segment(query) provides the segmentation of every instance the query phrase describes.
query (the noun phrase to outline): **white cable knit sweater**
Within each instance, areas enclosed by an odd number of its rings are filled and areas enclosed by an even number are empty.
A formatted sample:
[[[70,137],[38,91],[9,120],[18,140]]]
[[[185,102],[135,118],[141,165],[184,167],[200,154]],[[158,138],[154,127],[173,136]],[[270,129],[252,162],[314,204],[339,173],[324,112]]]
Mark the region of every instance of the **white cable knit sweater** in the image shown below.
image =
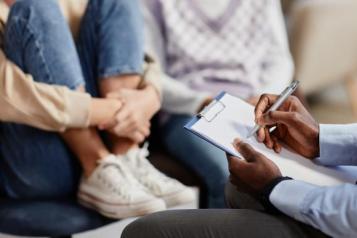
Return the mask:
[[[243,98],[259,95],[263,92],[278,93],[288,84],[292,77],[293,71],[293,66],[287,43],[287,39],[279,2],[278,0],[222,0],[218,1],[210,0],[142,0],[146,25],[146,39],[148,51],[155,53],[166,74],[163,83],[163,109],[168,112],[193,114],[206,97],[213,96],[220,91],[224,90]]]

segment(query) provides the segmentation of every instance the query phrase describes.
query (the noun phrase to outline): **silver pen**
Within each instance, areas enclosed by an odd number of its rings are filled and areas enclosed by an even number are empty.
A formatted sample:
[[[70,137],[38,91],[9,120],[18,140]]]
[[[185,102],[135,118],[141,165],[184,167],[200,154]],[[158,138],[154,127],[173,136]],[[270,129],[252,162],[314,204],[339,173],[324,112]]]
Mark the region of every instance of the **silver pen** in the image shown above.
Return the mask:
[[[299,84],[299,81],[295,80],[293,80],[293,81],[280,95],[277,100],[271,107],[267,112],[276,111],[285,101],[288,97],[292,95],[292,94],[297,88]],[[260,125],[256,124],[253,129],[249,132],[246,138],[248,139],[249,138],[255,134],[261,127]]]

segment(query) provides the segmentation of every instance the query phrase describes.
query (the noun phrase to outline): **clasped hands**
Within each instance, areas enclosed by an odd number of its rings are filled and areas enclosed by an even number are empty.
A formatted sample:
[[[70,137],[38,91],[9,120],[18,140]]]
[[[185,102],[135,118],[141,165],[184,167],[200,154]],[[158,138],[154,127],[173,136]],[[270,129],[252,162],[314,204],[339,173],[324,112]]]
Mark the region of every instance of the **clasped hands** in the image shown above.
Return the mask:
[[[257,133],[257,140],[262,143],[268,148],[273,150],[277,153],[280,153],[282,147],[281,144],[285,144],[298,153],[308,159],[313,159],[319,156],[319,126],[297,98],[293,96],[287,99],[277,111],[266,113],[279,96],[266,94],[261,96],[255,108],[255,113],[256,123],[263,127]],[[241,154],[243,158],[238,158],[233,156],[227,155],[228,163],[229,161],[230,180],[238,189],[256,196],[269,184],[274,180],[282,175],[278,167],[270,160],[260,153],[256,151],[248,144],[238,138],[233,143],[237,151]],[[277,127],[272,133],[268,130],[273,127]]]
[[[159,96],[153,86],[147,86],[143,89],[122,89],[116,92],[108,94],[106,98],[116,99],[120,101],[122,105],[113,118],[109,121],[97,126],[101,130],[105,130],[119,137],[131,139],[135,143],[141,143],[150,135],[151,119],[158,111],[161,105]]]

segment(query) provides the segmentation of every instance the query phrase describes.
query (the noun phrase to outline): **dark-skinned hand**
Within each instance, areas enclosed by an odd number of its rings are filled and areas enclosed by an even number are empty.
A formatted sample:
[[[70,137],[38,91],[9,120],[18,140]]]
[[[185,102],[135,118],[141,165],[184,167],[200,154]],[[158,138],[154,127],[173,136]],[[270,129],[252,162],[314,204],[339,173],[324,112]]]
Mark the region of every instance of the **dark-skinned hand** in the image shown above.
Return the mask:
[[[271,106],[275,103],[278,98],[278,95],[271,95],[265,94],[260,97],[255,109],[255,113],[256,123],[263,127],[257,132],[258,141],[264,143],[269,148],[274,150],[275,152],[280,153],[282,147],[280,142],[284,143],[301,155],[308,158],[313,159],[319,156],[319,126],[297,97],[291,96],[275,111],[266,113]],[[276,126],[276,128],[273,132],[269,132],[269,128]]]
[[[237,138],[234,142],[234,146],[237,151],[241,154],[243,158],[227,155],[228,163],[229,163],[230,179],[231,183],[235,185],[237,188],[239,190],[255,195],[259,194],[263,189],[275,179],[282,176],[280,171],[278,167],[270,160],[260,153],[256,151],[248,144],[244,142]]]

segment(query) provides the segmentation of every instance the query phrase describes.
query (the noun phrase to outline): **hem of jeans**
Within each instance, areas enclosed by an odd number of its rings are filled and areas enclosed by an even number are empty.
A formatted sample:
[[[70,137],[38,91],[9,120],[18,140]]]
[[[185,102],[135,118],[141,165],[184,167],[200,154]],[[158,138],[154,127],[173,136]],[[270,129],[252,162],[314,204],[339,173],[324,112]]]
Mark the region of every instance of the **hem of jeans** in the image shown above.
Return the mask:
[[[142,75],[143,73],[143,69],[141,68],[137,68],[129,66],[124,66],[126,67],[116,68],[111,68],[103,70],[99,73],[99,77],[102,78],[110,77],[115,76],[129,74],[135,74]]]
[[[73,83],[64,85],[56,84],[56,82],[52,83],[55,85],[64,86],[68,88],[73,91],[79,90],[78,89],[78,88],[83,86],[85,88],[86,85],[84,81],[77,81],[73,82]]]

